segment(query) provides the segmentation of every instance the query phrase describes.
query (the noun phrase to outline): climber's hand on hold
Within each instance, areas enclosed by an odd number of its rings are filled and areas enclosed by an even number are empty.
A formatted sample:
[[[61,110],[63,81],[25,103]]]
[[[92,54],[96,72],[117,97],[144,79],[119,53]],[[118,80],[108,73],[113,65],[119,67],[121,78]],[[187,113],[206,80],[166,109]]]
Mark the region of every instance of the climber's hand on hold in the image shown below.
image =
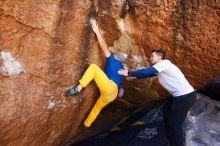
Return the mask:
[[[98,25],[95,18],[90,18],[90,23],[94,32],[97,33],[99,33],[99,30]]]
[[[95,32],[97,38],[100,46],[105,56],[105,57],[109,57],[111,53],[110,52],[108,49],[107,43],[105,41],[100,31],[96,21],[95,18],[90,18],[90,23],[94,32]]]

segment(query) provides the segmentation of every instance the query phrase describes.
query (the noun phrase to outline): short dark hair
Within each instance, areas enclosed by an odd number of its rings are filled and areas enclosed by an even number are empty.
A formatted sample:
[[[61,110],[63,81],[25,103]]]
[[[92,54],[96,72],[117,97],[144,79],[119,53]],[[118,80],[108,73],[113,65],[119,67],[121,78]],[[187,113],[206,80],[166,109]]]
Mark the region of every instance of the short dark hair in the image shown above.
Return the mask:
[[[161,50],[153,50],[152,53],[154,53],[154,51],[157,55],[161,56],[162,59],[165,59],[166,55],[165,57],[165,52],[164,51],[160,49]]]

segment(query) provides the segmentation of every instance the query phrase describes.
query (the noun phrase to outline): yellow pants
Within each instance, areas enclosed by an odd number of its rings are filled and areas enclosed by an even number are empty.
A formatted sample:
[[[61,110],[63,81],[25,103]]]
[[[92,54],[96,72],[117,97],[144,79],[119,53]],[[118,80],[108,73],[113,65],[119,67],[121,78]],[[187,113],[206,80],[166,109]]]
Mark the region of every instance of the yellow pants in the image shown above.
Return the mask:
[[[81,80],[79,81],[81,86],[85,87],[94,79],[100,91],[100,96],[97,101],[96,103],[90,112],[84,123],[84,124],[86,127],[90,127],[91,125],[97,117],[102,109],[116,98],[118,93],[118,88],[116,83],[108,78],[106,74],[96,65],[95,64],[91,64],[84,74]]]

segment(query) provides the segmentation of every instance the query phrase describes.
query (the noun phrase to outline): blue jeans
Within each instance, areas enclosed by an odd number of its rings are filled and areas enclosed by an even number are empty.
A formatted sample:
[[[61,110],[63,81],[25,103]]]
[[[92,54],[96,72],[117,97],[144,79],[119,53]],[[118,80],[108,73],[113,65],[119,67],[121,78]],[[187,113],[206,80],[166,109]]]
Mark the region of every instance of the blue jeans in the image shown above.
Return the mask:
[[[167,135],[170,142],[170,146],[184,146],[184,133],[182,127],[188,111],[195,101],[196,97],[196,93],[195,91],[188,94],[176,97],[172,97],[164,107],[165,117],[165,122],[167,129]]]

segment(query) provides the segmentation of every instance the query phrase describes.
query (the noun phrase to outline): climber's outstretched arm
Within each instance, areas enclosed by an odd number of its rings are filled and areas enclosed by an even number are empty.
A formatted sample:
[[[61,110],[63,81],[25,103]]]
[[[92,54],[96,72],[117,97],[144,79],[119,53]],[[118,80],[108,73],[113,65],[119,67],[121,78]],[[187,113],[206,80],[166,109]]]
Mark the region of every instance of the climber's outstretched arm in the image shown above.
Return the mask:
[[[105,57],[109,57],[110,55],[110,50],[109,52],[108,47],[104,39],[101,34],[98,26],[95,19],[91,18],[90,21],[92,28],[96,35],[100,46],[102,50],[104,53]]]

